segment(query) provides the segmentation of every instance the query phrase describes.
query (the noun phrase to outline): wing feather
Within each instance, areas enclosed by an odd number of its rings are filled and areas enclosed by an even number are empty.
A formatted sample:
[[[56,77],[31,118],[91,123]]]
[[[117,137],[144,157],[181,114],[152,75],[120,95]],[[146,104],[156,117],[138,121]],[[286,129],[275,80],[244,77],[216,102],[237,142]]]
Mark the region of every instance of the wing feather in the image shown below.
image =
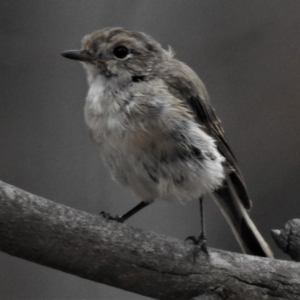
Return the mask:
[[[206,90],[205,86],[193,70],[178,60],[173,59],[164,71],[164,76],[163,80],[165,81],[171,93],[182,101],[194,113],[196,121],[204,128],[206,132],[212,136],[216,142],[217,147],[219,151],[224,157],[226,160],[226,164],[229,170],[229,176],[241,201],[246,209],[251,209],[251,203],[244,180],[235,156],[224,137],[224,131],[220,121],[217,117],[213,108],[210,103],[209,97]]]

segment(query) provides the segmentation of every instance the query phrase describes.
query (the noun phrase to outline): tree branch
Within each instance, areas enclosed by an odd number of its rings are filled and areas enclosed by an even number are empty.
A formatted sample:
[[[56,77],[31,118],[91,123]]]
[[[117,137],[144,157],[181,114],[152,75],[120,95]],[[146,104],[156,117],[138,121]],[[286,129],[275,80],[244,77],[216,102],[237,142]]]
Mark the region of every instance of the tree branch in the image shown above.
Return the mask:
[[[149,232],[145,232],[127,225],[105,220],[101,217],[73,209],[33,195],[0,181],[0,250],[9,254],[85,278],[136,293],[157,299],[196,300],[244,299],[259,300],[300,299],[300,267],[299,263],[268,259],[217,250],[209,249],[209,256],[200,252],[197,262],[193,261],[193,254],[194,247],[178,240]]]
[[[300,219],[295,219],[288,221],[285,225],[283,229],[279,230],[272,230],[271,232],[274,239],[278,247],[290,256],[293,260],[298,261],[300,261]]]

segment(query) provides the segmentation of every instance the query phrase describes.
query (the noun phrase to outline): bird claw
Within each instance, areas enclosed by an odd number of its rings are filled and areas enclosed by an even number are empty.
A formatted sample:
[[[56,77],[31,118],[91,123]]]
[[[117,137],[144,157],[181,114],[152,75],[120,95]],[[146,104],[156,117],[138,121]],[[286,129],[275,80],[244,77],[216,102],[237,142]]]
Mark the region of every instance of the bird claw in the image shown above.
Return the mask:
[[[124,221],[122,217],[117,215],[114,217],[109,214],[109,213],[103,211],[98,214],[100,215],[104,218],[109,221],[111,220],[116,221],[120,223],[123,223]]]
[[[195,236],[189,236],[184,240],[187,241],[191,241],[195,246],[197,244],[198,240],[198,238],[197,240]]]
[[[197,238],[194,236],[190,236],[185,239],[185,241],[191,241],[195,246],[193,253],[193,258],[195,262],[200,251],[204,252],[208,257],[209,254],[207,246],[207,242],[206,238],[203,234],[199,234],[201,235]]]

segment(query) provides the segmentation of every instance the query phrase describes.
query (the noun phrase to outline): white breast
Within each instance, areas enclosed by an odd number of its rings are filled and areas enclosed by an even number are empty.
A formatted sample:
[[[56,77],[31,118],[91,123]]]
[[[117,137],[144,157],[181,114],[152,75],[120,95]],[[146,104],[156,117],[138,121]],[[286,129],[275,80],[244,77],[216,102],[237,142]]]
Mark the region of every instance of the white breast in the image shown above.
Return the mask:
[[[109,84],[104,76],[98,74],[92,82],[90,86],[86,100],[85,109],[85,120],[92,134],[93,139],[99,147],[103,142],[107,146],[115,142],[122,133],[124,129],[122,125],[122,119],[123,117],[120,111],[119,99],[115,97],[114,93]]]
[[[103,110],[102,107],[104,98],[106,81],[104,77],[99,75],[95,79],[92,83],[89,89],[88,94],[86,100],[87,109],[91,112],[93,112],[96,114],[102,114]]]

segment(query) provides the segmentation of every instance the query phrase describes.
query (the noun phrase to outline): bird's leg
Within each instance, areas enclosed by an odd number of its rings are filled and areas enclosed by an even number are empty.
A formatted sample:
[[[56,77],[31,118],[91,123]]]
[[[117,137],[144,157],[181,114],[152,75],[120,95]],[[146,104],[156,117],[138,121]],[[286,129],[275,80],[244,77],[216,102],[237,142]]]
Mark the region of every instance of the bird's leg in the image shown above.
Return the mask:
[[[201,244],[202,245],[201,247],[204,252],[208,254],[207,245],[206,233],[205,226],[204,210],[203,206],[204,198],[202,195],[199,200],[200,208],[200,215],[201,229],[200,234],[198,240]]]
[[[203,205],[204,198],[202,195],[199,199],[200,209],[200,234],[198,238],[197,238],[193,236],[189,236],[189,237],[185,239],[188,240],[192,241],[195,246],[197,246],[194,251],[194,260],[195,260],[200,250],[201,250],[207,254],[208,254],[207,245],[206,241],[207,243],[205,228],[204,212]]]
[[[126,213],[121,216],[116,215],[118,216],[113,217],[109,214],[103,211],[99,214],[102,216],[106,219],[109,220],[115,220],[115,221],[123,223],[124,221],[128,219],[139,211],[141,210],[150,204],[152,202],[145,202],[143,201],[141,202]]]

